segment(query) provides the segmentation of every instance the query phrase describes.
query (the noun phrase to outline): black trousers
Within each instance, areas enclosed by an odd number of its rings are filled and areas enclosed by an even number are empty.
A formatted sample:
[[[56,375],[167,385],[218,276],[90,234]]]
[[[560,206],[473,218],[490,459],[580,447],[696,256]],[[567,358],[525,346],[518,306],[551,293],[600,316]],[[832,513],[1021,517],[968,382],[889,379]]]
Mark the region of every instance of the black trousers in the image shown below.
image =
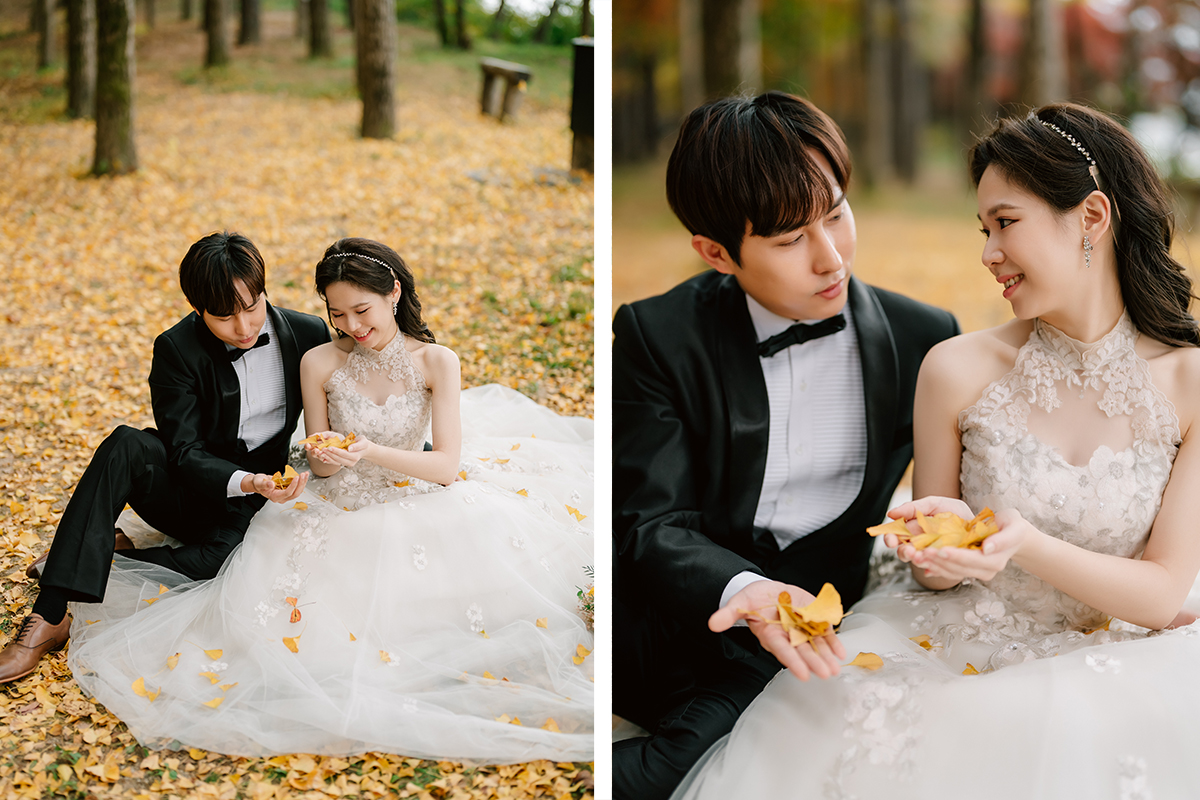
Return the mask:
[[[116,519],[127,503],[152,527],[184,543],[181,548],[159,547],[122,553],[127,556],[169,568],[193,579],[213,578],[235,547],[241,542],[252,517],[262,505],[262,497],[232,498],[220,504],[199,497],[169,474],[165,447],[154,432],[120,426],[102,442],[79,482],[58,525],[40,580],[41,585],[62,588],[72,601],[99,602],[103,599],[114,552],[114,528]]]
[[[613,649],[613,712],[644,727],[652,735],[616,743],[612,746],[614,800],[666,800],[687,772],[711,745],[730,731],[742,713],[782,667],[773,656],[757,647],[750,631],[738,630],[733,636],[742,638],[748,649],[726,647],[721,638],[730,635],[686,630],[644,606],[632,607],[617,599],[614,604]],[[730,651],[743,651],[743,657],[729,657]]]

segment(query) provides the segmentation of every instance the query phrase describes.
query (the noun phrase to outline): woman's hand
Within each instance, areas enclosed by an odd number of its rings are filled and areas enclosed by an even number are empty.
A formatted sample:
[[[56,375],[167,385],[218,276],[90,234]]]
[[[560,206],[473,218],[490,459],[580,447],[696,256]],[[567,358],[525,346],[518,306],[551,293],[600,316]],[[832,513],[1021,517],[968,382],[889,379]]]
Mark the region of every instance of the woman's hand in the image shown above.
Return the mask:
[[[362,438],[357,438],[348,448],[332,447],[324,447],[317,445],[307,444],[306,449],[322,462],[339,467],[352,467],[365,457],[369,459],[368,452],[375,447],[374,443]],[[322,434],[322,439],[327,435],[338,436],[337,434]]]
[[[981,550],[952,547],[930,547],[919,551],[907,543],[897,548],[897,556],[923,571],[926,577],[957,583],[966,578],[990,580],[1003,569],[1036,531],[1015,509],[1004,509],[994,517],[1000,531],[984,540]],[[952,512],[968,520],[974,516],[963,501],[946,498],[928,497],[898,507],[888,513],[894,518],[915,519],[917,509],[927,516],[946,511]],[[888,534],[884,543],[894,548],[897,543],[896,537]]]

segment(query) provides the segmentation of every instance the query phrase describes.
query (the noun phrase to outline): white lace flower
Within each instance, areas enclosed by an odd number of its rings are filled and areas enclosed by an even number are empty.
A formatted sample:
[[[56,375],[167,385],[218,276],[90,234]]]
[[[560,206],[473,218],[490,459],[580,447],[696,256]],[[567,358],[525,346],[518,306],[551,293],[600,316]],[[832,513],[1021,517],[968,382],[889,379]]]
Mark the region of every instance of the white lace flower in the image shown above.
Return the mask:
[[[425,569],[428,563],[425,547],[421,545],[414,545],[412,548],[414,566],[419,570]]]
[[[539,564],[548,572],[551,570],[550,565],[548,559],[544,557],[540,559]]]
[[[1105,654],[1097,653],[1089,653],[1085,659],[1086,664],[1091,667],[1097,672],[1103,674],[1119,674],[1121,668],[1121,664],[1119,660]]]
[[[1147,763],[1144,758],[1135,756],[1123,756],[1118,759],[1120,776],[1119,778],[1120,800],[1153,800],[1153,795],[1149,784]]]
[[[210,671],[216,672],[220,672],[228,668],[229,665],[227,663],[219,661],[213,661],[210,665]]]
[[[473,494],[463,495],[463,500],[468,504],[474,504],[476,499]]]
[[[581,495],[578,490],[572,492],[570,498],[570,502],[574,504],[578,504],[582,500]]]
[[[480,632],[484,629],[483,618],[483,614],[482,610],[478,604],[472,602],[466,611],[466,615],[471,624],[471,630],[476,633]]]
[[[395,503],[399,508],[404,509],[411,509],[415,507],[413,503],[401,501],[396,501]]]
[[[511,543],[514,548],[522,550],[526,548],[526,541],[524,537],[519,535],[514,535],[511,540]]]
[[[993,625],[1003,620],[1006,614],[1004,603],[997,600],[980,600],[975,605],[974,610],[967,610],[964,614],[964,620],[970,625]]]
[[[272,606],[264,600],[255,607],[257,614],[258,623],[262,626],[266,626],[268,620],[272,618],[278,614],[279,609]]]

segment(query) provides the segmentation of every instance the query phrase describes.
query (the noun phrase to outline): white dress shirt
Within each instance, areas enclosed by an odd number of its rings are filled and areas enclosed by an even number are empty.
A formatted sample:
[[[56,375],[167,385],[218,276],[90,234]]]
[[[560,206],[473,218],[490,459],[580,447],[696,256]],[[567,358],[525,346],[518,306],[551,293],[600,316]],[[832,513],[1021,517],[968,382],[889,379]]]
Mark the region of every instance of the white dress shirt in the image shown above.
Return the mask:
[[[238,438],[244,442],[247,450],[251,451],[266,443],[281,431],[286,421],[286,391],[281,349],[269,314],[261,332],[269,335],[270,341],[262,347],[248,350],[232,364],[239,381],[240,399]],[[249,472],[237,469],[231,477],[227,486],[227,497],[237,497],[249,494],[241,490],[241,481]],[[237,348],[227,344],[226,349],[229,353]]]
[[[860,493],[865,475],[867,445],[863,375],[856,331],[848,302],[843,311],[848,323],[843,331],[783,349],[770,358],[759,358],[768,395],[769,423],[767,458],[754,525],[769,530],[780,550],[837,519]],[[785,331],[796,321],[774,314],[748,295],[746,299],[758,342]],[[721,606],[748,584],[764,577],[745,571],[732,578],[722,594]]]

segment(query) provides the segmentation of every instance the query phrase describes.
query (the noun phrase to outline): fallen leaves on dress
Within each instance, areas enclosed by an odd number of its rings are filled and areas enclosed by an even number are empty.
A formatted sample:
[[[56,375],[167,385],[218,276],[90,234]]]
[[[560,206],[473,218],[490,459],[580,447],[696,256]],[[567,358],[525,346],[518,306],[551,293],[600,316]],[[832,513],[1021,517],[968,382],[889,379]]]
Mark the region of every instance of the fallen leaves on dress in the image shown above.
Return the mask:
[[[165,593],[169,591],[166,585],[160,584],[158,595],[160,596]],[[143,598],[143,602],[145,602],[150,605],[157,601],[160,597],[155,597],[153,598]]]
[[[177,652],[169,657],[166,661],[167,666],[169,670],[174,670],[178,663],[181,653]]]
[[[568,505],[564,505],[568,513],[572,516],[578,521],[582,521],[586,519],[586,515],[583,515],[578,509]]]
[[[980,671],[970,663],[968,662],[965,667],[961,674],[964,675],[976,675],[980,674]]]
[[[282,642],[291,652],[298,653],[298,641],[306,630],[307,625],[301,632],[294,637],[283,637]]]
[[[221,678],[220,674],[215,672],[207,671],[198,673],[200,677],[205,677],[209,679],[211,684],[217,684]]]
[[[909,637],[911,642],[912,641],[917,644],[925,650],[932,650],[933,646],[931,638],[929,635],[924,634],[914,637]]]
[[[548,629],[548,617],[544,617],[542,618],[538,618],[535,623],[537,628],[544,628]]]
[[[969,522],[951,512],[944,512],[928,517],[920,511],[916,511],[916,520],[923,533],[913,535],[904,520],[894,520],[888,523],[871,527],[866,530],[873,537],[889,534],[896,535],[900,543],[908,543],[918,550],[930,547],[953,547],[969,549],[981,549],[983,540],[999,531],[991,508],[985,508]]]
[[[297,510],[306,510],[308,507],[307,503],[301,501],[297,501],[290,509]]]
[[[576,665],[582,664],[586,658],[592,651],[585,648],[582,644],[578,644],[576,650],[576,655],[571,658]]]
[[[221,696],[209,701],[202,703],[206,706],[212,708],[216,708],[222,704],[225,698]]]
[[[145,678],[139,677],[132,685],[132,690],[136,695],[147,698],[151,703],[157,698],[161,692],[161,686],[158,690],[150,691],[145,687]]]
[[[858,666],[873,671],[882,668],[883,664],[882,658],[877,654],[865,652],[861,652],[846,666]]]

